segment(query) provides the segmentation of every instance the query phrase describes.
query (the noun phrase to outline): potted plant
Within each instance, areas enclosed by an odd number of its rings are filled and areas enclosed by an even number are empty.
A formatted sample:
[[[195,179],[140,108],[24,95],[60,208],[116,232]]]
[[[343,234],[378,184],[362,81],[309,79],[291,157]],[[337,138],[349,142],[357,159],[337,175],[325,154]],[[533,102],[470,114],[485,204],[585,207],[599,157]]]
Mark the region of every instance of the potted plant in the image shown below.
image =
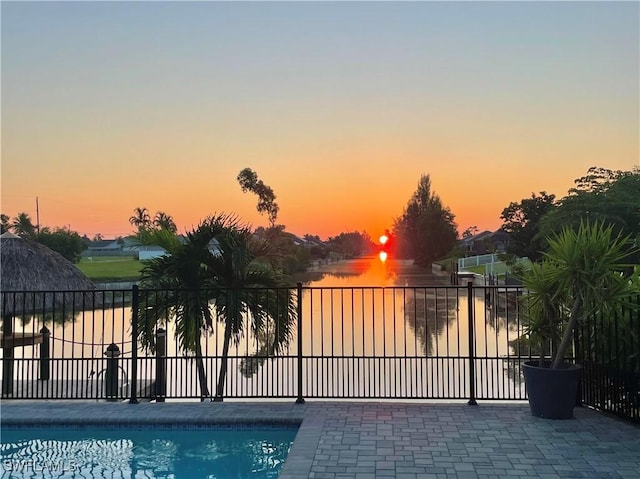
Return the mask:
[[[534,416],[557,419],[572,418],[581,370],[580,364],[565,362],[565,356],[573,344],[574,333],[578,325],[596,312],[605,312],[629,299],[634,291],[626,271],[630,268],[624,261],[630,253],[628,238],[614,234],[613,227],[600,222],[582,222],[578,229],[564,228],[561,233],[548,238],[549,248],[545,254],[542,263],[534,264],[523,276],[523,283],[526,289],[527,313],[525,319],[525,333],[529,340],[530,354],[537,353],[540,359],[524,363],[524,371],[531,412]]]

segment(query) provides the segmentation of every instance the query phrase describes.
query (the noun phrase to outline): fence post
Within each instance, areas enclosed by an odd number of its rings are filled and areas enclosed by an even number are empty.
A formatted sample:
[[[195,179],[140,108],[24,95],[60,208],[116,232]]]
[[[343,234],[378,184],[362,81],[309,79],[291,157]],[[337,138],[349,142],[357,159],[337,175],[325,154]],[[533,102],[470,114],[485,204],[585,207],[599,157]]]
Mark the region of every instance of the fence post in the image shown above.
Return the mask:
[[[468,402],[469,405],[477,405],[475,394],[475,336],[474,299],[473,282],[467,282],[468,313],[468,321],[469,353],[469,370],[470,392],[470,398]]]
[[[166,330],[162,328],[159,328],[156,333],[156,369],[155,390],[156,402],[165,402],[166,392]]]
[[[131,390],[129,404],[138,404],[137,393],[137,388],[138,384],[137,371],[138,347],[138,324],[139,302],[139,293],[138,286],[134,284],[132,288],[132,357],[131,376],[130,380],[131,386]]]
[[[120,351],[118,347],[115,343],[111,343],[106,349],[105,354],[107,357],[107,362],[105,376],[105,393],[107,401],[114,402],[118,400],[118,366]]]
[[[305,401],[303,397],[303,361],[302,354],[303,354],[302,333],[302,283],[298,281],[297,286],[297,362],[297,368],[298,392],[296,402],[296,404],[303,404]]]
[[[13,340],[13,324],[12,317],[9,313],[3,316],[3,340],[6,342],[3,348],[2,369],[3,373],[2,382],[2,397],[8,396],[13,393],[14,359],[14,348],[12,344]]]
[[[579,335],[578,328],[575,328],[573,333],[574,347],[575,356],[574,363],[578,364],[582,363],[582,373],[579,378],[578,383],[575,406],[582,407],[582,379],[585,373],[585,369],[587,365],[583,360],[582,356],[581,347],[579,340]],[[582,325],[582,329],[584,332],[584,322]],[[593,319],[588,317],[587,322],[589,319]]]
[[[40,380],[50,380],[50,330],[44,325],[40,331],[43,337],[40,346],[40,364],[39,362],[40,370]]]

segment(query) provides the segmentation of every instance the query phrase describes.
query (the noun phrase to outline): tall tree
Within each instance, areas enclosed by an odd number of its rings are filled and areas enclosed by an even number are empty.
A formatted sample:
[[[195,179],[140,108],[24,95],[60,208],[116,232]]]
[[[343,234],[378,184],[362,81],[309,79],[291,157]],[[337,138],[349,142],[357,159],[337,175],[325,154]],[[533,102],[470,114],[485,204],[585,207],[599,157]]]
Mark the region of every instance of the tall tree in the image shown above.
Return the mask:
[[[259,179],[256,172],[249,168],[245,168],[238,173],[237,180],[241,187],[243,192],[252,192],[258,196],[257,210],[260,214],[267,213],[270,226],[274,228],[279,210],[279,206],[275,201],[276,197],[271,187],[267,186],[263,181]]]
[[[36,229],[32,222],[30,217],[26,212],[21,212],[14,219],[11,226],[13,232],[20,236],[32,237],[36,234]]]
[[[575,180],[574,179],[575,187],[569,190],[569,196],[585,193],[597,193],[606,191],[612,184],[623,178],[635,173],[631,171],[617,170],[612,170],[600,167],[590,167],[588,170],[586,175]],[[640,174],[640,171],[636,171],[635,174]]]
[[[162,211],[158,211],[154,217],[153,224],[158,228],[167,230],[173,233],[177,232],[177,227],[174,221],[172,216]]]
[[[418,183],[418,187],[407,204],[402,216],[395,220],[393,232],[397,242],[396,247],[399,255],[411,258],[419,265],[426,266],[447,254],[453,248],[458,235],[454,215],[448,207],[444,206],[439,196],[432,192],[430,175],[422,175]]]
[[[137,207],[134,209],[134,213],[129,219],[130,224],[135,227],[139,230],[143,229],[147,229],[151,224],[151,219],[148,211],[146,207]]]
[[[557,207],[546,215],[541,222],[540,228],[542,234],[547,236],[561,232],[566,226],[571,226],[575,231],[583,221],[599,221],[612,226],[617,233],[634,238],[640,238],[640,170],[624,171],[593,167],[588,170],[587,175],[575,180],[576,187],[571,189],[568,195],[560,200]]]
[[[194,352],[202,398],[210,397],[202,353],[201,339],[202,333],[213,331],[213,320],[224,322],[224,333],[221,363],[215,393],[215,400],[222,400],[228,367],[228,357],[231,340],[238,342],[248,327],[259,341],[257,355],[274,354],[290,340],[291,325],[296,313],[292,298],[287,289],[282,289],[282,279],[264,258],[269,251],[267,243],[255,240],[248,227],[239,225],[234,216],[218,215],[206,219],[194,230],[188,233],[186,243],[168,242],[161,244],[172,254],[151,260],[142,270],[141,287],[146,288],[163,288],[151,290],[139,310],[139,333],[143,344],[153,350],[155,346],[155,326],[159,320],[162,324],[174,319],[176,323],[176,333],[182,350]]]
[[[556,208],[555,195],[543,191],[538,195],[532,193],[531,197],[523,199],[519,202],[512,202],[502,211],[501,218],[503,222],[502,229],[511,236],[510,240],[506,251],[520,257],[527,257],[534,262],[540,260],[546,247],[545,235],[540,234],[540,226],[542,218],[550,211]]]

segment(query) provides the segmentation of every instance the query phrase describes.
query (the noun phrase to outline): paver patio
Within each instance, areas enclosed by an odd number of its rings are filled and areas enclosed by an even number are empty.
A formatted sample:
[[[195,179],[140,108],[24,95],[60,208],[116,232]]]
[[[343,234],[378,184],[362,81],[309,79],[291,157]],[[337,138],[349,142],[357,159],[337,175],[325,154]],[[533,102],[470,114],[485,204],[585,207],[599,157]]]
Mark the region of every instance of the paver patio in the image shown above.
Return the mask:
[[[127,404],[75,402],[8,402],[3,403],[0,411],[3,424],[38,423],[47,424],[76,422],[107,423],[233,423],[252,422],[301,424],[280,479],[364,479],[385,478],[412,479],[537,478],[640,478],[640,428],[585,408],[575,408],[575,419],[556,421],[532,417],[525,403],[480,404],[474,407],[461,403],[337,402],[309,402],[305,404],[257,402]]]

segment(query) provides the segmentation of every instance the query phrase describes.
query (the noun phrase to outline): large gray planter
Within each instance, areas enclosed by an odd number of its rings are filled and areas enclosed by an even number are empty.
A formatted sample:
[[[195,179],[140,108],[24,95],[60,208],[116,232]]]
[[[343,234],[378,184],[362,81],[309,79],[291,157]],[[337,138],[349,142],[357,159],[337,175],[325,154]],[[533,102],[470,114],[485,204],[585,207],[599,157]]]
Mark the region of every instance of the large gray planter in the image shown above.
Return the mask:
[[[569,364],[563,364],[560,368],[554,369],[550,368],[550,363],[545,363],[545,367],[538,367],[538,361],[524,362],[524,372],[531,414],[538,417],[553,419],[568,419],[573,417],[573,409],[576,404],[577,392],[582,369],[581,365]]]

